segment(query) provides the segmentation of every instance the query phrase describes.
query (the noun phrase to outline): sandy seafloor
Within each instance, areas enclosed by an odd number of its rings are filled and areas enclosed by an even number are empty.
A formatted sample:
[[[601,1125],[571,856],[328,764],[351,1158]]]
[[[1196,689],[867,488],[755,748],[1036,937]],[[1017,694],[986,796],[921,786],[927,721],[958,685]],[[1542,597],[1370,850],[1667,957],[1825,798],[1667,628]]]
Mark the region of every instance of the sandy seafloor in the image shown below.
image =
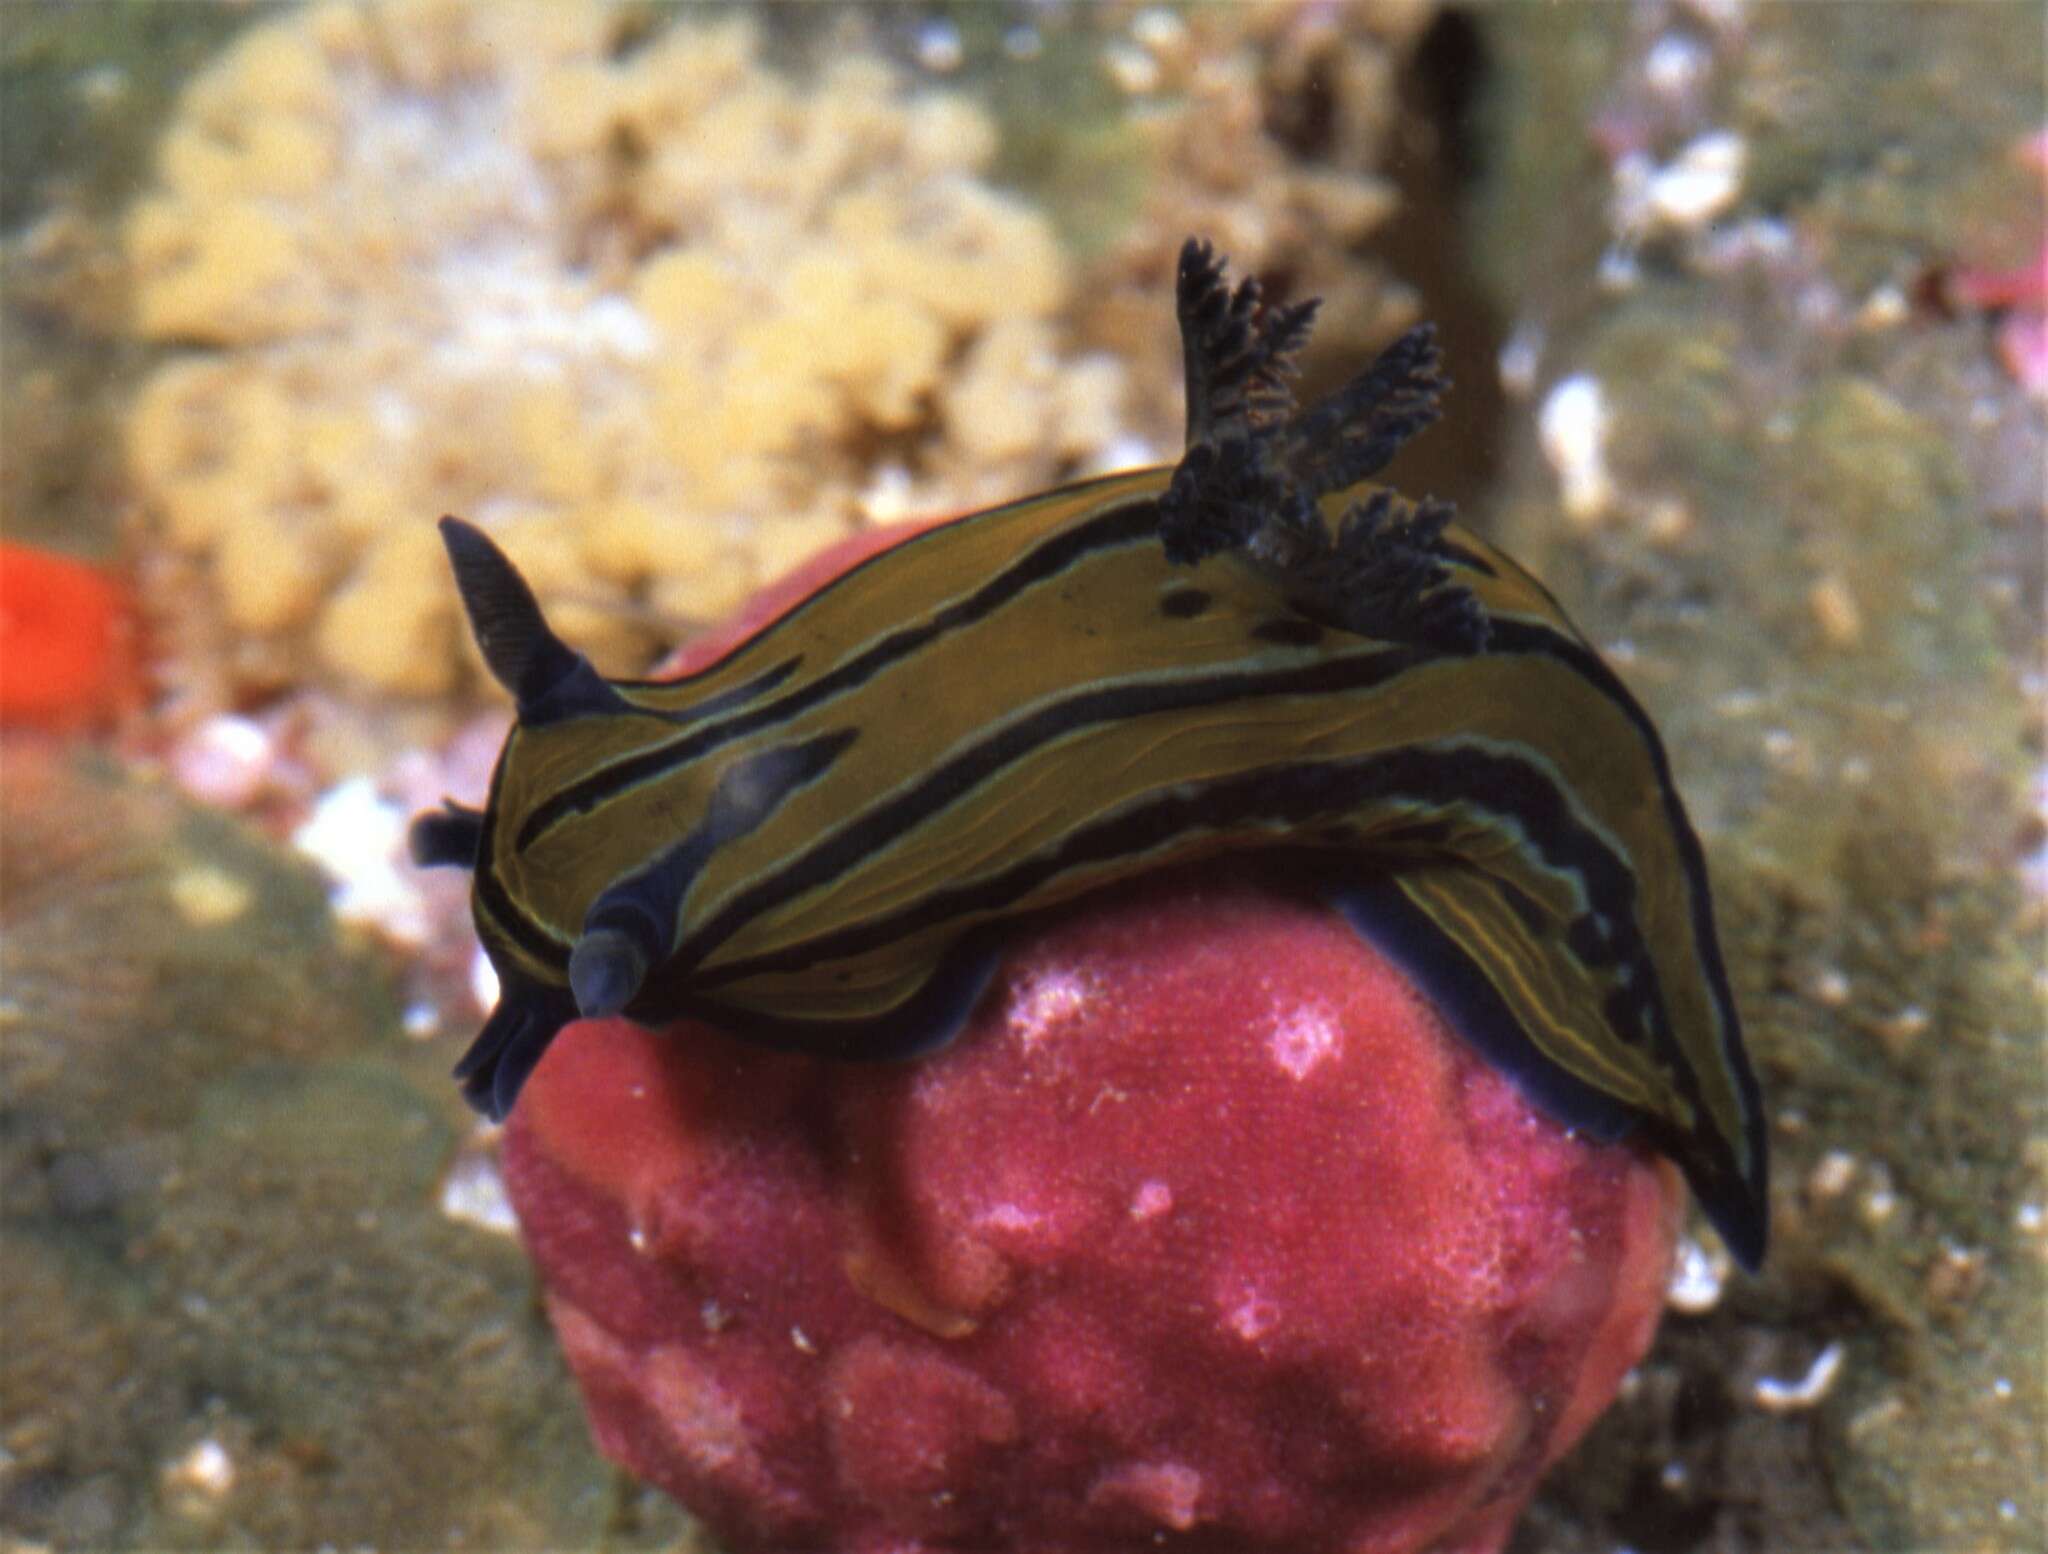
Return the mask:
[[[476,1018],[460,892],[376,868],[408,803],[476,792],[499,724],[407,530],[378,526],[442,496],[500,502],[551,561],[540,586],[627,664],[710,618],[775,568],[865,521],[983,501],[1170,449],[1177,416],[1159,258],[1196,224],[1247,264],[1334,299],[1318,377],[1416,315],[1438,320],[1462,386],[1401,479],[1445,494],[1546,579],[1659,720],[1714,872],[1724,944],[1773,1118],[1775,1246],[1760,1278],[1695,1243],[1656,1349],[1525,1517],[1517,1551],[2042,1548],[2048,1177],[2043,1088],[2048,782],[2043,750],[2044,159],[2044,15],[2034,3],[1273,6],[1260,11],[918,5],[774,12],[722,88],[767,101],[830,44],[870,73],[833,89],[847,137],[881,137],[831,171],[764,165],[745,191],[649,133],[647,183],[592,185],[573,91],[527,122],[537,166],[485,166],[483,217],[442,187],[379,177],[363,135],[490,138],[490,68],[381,59],[368,98],[239,85],[211,61],[250,29],[312,25],[307,12],[112,2],[0,9],[0,533],[117,566],[141,597],[137,705],[86,737],[8,731],[0,759],[0,1537],[5,1548],[703,1547],[683,1516],[591,1451],[478,1132],[443,1072]],[[779,290],[661,380],[634,342],[697,316],[679,202],[741,255],[858,175],[869,290]],[[747,479],[661,434],[667,406],[740,359],[774,364],[827,302],[897,345],[721,403]],[[898,153],[959,175],[959,204],[917,218],[1007,243],[931,282],[903,274]],[[495,232],[462,294],[508,288],[451,346],[412,279],[436,233]],[[476,399],[498,352],[551,363],[552,400]],[[204,245],[251,186],[280,215],[215,265]],[[900,123],[892,102],[936,84],[971,106]],[[450,37],[463,7],[427,6],[391,37]],[[616,62],[661,36],[668,8],[636,6]],[[506,337],[502,320],[539,311],[557,332]],[[985,141],[971,166],[916,144]],[[771,216],[720,224],[744,196]]]

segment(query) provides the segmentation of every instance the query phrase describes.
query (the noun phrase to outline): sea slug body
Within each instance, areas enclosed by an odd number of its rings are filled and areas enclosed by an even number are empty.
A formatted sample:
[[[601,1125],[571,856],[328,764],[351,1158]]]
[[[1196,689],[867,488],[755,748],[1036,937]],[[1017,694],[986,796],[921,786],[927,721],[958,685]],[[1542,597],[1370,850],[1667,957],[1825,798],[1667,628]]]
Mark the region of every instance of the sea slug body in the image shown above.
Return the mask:
[[[504,991],[457,1073],[472,1103],[500,1118],[567,1021],[622,1014],[647,1026],[693,1017],[765,1046],[851,1059],[905,1058],[946,1044],[974,1011],[1010,934],[1050,909],[1167,869],[1251,854],[1282,864],[1395,961],[1480,1052],[1556,1118],[1603,1139],[1635,1134],[1674,1160],[1738,1258],[1753,1267],[1767,1239],[1761,1104],[1720,960],[1702,855],[1649,718],[1535,579],[1433,501],[1411,502],[1372,482],[1406,440],[1435,420],[1442,385],[1432,332],[1413,329],[1329,399],[1299,408],[1288,387],[1315,305],[1267,306],[1255,281],[1229,286],[1211,249],[1191,239],[1177,273],[1189,436],[1179,464],[1101,478],[927,528],[820,588],[710,665],[671,682],[607,681],[549,628],[520,574],[479,528],[445,518],[442,533],[484,661],[518,706],[484,809],[453,806],[415,822],[416,857],[474,868],[475,919]],[[1309,1074],[1321,1051],[1297,1033],[1275,1047],[1282,1065]]]

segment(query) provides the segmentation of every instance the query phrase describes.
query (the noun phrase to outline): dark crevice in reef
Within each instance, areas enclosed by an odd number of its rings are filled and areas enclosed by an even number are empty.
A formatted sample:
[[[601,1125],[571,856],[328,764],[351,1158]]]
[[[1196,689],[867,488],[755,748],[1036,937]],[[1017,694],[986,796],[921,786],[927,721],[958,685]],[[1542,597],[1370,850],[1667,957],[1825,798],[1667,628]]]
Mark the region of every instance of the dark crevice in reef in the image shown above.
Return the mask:
[[[1507,407],[1497,368],[1506,323],[1470,264],[1467,219],[1475,186],[1486,170],[1475,111],[1490,76],[1484,36],[1472,16],[1454,8],[1441,14],[1425,32],[1401,79],[1402,107],[1383,170],[1400,192],[1399,214],[1370,238],[1372,252],[1420,292],[1422,317],[1436,320],[1453,391],[1445,398],[1443,421],[1405,448],[1390,477],[1398,487],[1412,495],[1431,494],[1454,501],[1467,521],[1486,527],[1487,496],[1502,461]],[[1311,384],[1312,391],[1337,386]]]

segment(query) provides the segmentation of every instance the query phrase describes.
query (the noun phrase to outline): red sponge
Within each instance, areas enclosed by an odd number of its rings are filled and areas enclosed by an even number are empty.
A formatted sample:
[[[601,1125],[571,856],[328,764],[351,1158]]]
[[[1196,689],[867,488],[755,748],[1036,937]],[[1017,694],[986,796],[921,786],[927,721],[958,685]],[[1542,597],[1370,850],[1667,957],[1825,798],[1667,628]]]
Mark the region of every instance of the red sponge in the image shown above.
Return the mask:
[[[693,1025],[653,1034],[614,1020],[565,1030],[530,1081],[505,1143],[511,1193],[602,1449],[697,1512],[736,1554],[1175,1550],[1289,1554],[1498,1549],[1540,1474],[1602,1410],[1655,1331],[1681,1198],[1675,1174],[1645,1150],[1584,1141],[1538,1112],[1452,1032],[1391,963],[1321,905],[1239,865],[1090,901],[1018,942],[960,1040],[914,1064],[858,1066],[766,1053]]]

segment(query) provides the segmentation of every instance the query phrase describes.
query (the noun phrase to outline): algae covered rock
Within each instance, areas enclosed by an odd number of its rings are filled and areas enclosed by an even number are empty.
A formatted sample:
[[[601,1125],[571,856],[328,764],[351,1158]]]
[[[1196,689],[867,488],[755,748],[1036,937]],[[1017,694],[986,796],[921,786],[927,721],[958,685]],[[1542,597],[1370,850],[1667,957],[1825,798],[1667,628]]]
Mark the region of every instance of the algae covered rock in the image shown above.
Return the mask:
[[[0,1533],[59,1548],[587,1543],[609,1530],[634,1543],[608,1472],[594,1459],[510,1238],[443,1211],[447,1175],[463,1149],[463,1124],[444,1099],[439,1057],[403,1036],[386,966],[337,931],[315,876],[239,827],[101,759],[10,740],[0,759],[0,1167],[6,1186],[0,1233]],[[678,1526],[657,1512],[649,1534]]]
[[[1551,584],[1656,715],[1711,858],[1732,979],[1773,1112],[1775,1246],[1764,1277],[1693,1291],[1575,1473],[1554,1481],[1534,1523],[1549,1549],[2035,1548],[2042,1538],[2044,1236],[2040,815],[2044,413],[1998,353],[1993,320],[1939,303],[1935,281],[1950,263],[2016,264],[2039,246],[2045,190],[2020,154],[2039,133],[2044,42],[2032,19],[2004,6],[1578,8],[1484,28],[1503,71],[1501,181],[1486,192],[1482,265],[1514,312],[1502,374],[1522,406],[1491,527]],[[1540,191],[1569,185],[1577,219],[1546,220]]]

